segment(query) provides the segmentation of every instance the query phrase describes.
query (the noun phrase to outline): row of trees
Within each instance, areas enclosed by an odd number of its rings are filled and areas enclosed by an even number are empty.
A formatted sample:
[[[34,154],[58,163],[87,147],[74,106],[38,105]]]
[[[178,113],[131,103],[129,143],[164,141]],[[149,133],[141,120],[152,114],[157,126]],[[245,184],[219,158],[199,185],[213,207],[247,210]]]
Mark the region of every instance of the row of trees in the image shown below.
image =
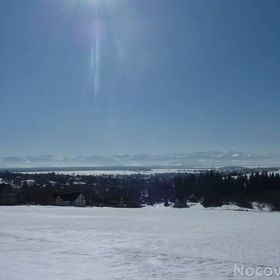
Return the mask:
[[[251,207],[253,201],[270,205],[272,210],[280,210],[280,178],[279,174],[269,173],[265,172],[261,173],[256,172],[250,175],[242,174],[231,174],[211,171],[197,174],[161,174],[149,176],[145,175],[109,176],[91,176],[58,175],[53,173],[45,174],[24,174],[6,173],[0,174],[4,181],[10,183],[10,188],[15,192],[17,204],[42,204],[44,205],[53,204],[56,196],[60,193],[71,192],[80,192],[86,197],[87,205],[98,206],[116,206],[139,207],[144,204],[148,204],[152,205],[155,203],[164,202],[166,206],[173,202],[178,206],[185,207],[187,201],[192,202],[200,201],[205,207],[214,206],[220,206],[224,204],[233,203],[245,207]]]
[[[220,206],[224,204],[233,203],[245,207],[251,207],[253,201],[254,202],[269,204],[273,210],[280,210],[280,178],[279,174],[263,172],[261,173],[254,173],[249,175],[245,174],[224,174],[211,171],[212,172],[202,173],[197,175],[191,174],[175,176],[174,180],[175,190],[175,196],[181,200],[184,199],[192,194],[201,201],[204,206]]]

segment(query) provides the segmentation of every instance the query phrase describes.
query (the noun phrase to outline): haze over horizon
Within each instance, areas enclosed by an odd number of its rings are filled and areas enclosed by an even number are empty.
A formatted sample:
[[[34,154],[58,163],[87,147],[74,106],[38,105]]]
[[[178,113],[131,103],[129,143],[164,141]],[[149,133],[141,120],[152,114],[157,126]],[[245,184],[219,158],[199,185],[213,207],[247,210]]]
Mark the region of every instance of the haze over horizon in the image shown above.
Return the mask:
[[[94,155],[71,157],[57,157],[50,155],[35,156],[15,157],[0,157],[0,169],[19,168],[76,168],[74,167],[83,168],[104,168],[127,167],[150,167],[189,168],[204,168],[227,167],[269,167],[280,168],[280,154],[265,154],[261,155],[257,154],[240,152],[225,152],[214,151],[210,152],[177,153],[173,153],[158,155],[141,154],[133,155],[127,154],[106,156]]]
[[[59,156],[137,154],[191,153],[197,151],[242,151],[259,154],[280,153],[279,103],[280,99],[280,25],[279,16],[280,2],[276,0],[238,0],[234,1],[212,0],[179,0],[175,1],[163,0],[152,1],[148,0],[36,0],[2,0],[0,4],[0,85],[1,111],[0,156],[36,156],[44,154]]]

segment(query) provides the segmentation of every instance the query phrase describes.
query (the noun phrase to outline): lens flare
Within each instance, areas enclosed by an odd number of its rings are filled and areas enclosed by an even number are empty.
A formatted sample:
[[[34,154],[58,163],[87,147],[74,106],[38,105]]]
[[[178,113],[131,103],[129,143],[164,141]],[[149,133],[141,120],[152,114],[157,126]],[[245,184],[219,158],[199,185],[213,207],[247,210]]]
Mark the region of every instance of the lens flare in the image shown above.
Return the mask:
[[[97,96],[100,89],[100,32],[97,28],[95,36],[94,41],[92,44],[91,51],[90,65],[91,71],[91,75],[93,79],[93,85],[94,95]]]
[[[90,79],[94,96],[96,98],[100,90],[100,75],[101,57],[100,53],[101,43],[101,38],[100,34],[101,30],[101,23],[98,16],[98,7],[96,4],[94,7],[94,20],[93,24],[90,25],[90,46],[91,44],[90,53]]]
[[[102,89],[102,82],[107,76],[101,77],[102,71],[102,65],[103,61],[102,57],[108,50],[108,42],[110,42],[110,47],[115,54],[117,60],[121,60],[125,55],[125,51],[123,47],[122,40],[123,36],[122,35],[125,30],[125,27],[123,27],[122,20],[119,20],[120,11],[124,11],[121,5],[122,1],[118,2],[114,0],[72,0],[72,15],[82,13],[82,16],[73,17],[73,34],[74,40],[80,50],[87,52],[88,56],[88,66],[87,89],[90,88],[90,93],[96,98],[100,93]],[[119,67],[121,67],[121,63],[118,63]],[[103,54],[103,47],[105,47]]]

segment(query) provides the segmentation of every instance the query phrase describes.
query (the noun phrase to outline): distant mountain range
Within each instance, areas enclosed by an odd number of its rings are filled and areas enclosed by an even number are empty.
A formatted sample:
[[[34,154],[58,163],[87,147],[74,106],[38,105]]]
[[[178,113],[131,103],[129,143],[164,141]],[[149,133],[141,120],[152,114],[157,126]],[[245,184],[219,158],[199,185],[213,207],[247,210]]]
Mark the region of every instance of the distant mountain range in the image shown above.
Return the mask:
[[[94,156],[82,156],[70,158],[67,157],[63,158],[55,157],[50,155],[33,157],[0,157],[0,168],[10,168],[59,167],[104,167],[127,166],[145,166],[149,167],[154,166],[161,167],[191,168],[235,166],[254,167],[276,167],[280,166],[280,154],[273,153],[260,155],[251,153],[241,152],[225,152],[214,151],[210,152],[177,153],[158,155],[143,154],[133,155]]]

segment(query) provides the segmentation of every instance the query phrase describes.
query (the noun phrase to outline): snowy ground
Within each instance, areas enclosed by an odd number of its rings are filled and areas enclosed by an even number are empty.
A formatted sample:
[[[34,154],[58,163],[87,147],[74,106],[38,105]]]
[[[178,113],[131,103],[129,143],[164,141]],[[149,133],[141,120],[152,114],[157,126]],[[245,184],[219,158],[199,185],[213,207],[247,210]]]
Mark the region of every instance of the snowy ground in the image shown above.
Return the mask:
[[[279,266],[280,246],[280,213],[274,213],[251,211],[246,212],[227,210],[217,210],[195,208],[179,209],[156,207],[149,207],[141,209],[87,208],[69,208],[30,206],[0,207],[0,280],[56,279],[60,280],[139,279],[143,280],[150,279],[189,279],[248,279],[244,277],[233,277],[233,264],[252,266]]]

